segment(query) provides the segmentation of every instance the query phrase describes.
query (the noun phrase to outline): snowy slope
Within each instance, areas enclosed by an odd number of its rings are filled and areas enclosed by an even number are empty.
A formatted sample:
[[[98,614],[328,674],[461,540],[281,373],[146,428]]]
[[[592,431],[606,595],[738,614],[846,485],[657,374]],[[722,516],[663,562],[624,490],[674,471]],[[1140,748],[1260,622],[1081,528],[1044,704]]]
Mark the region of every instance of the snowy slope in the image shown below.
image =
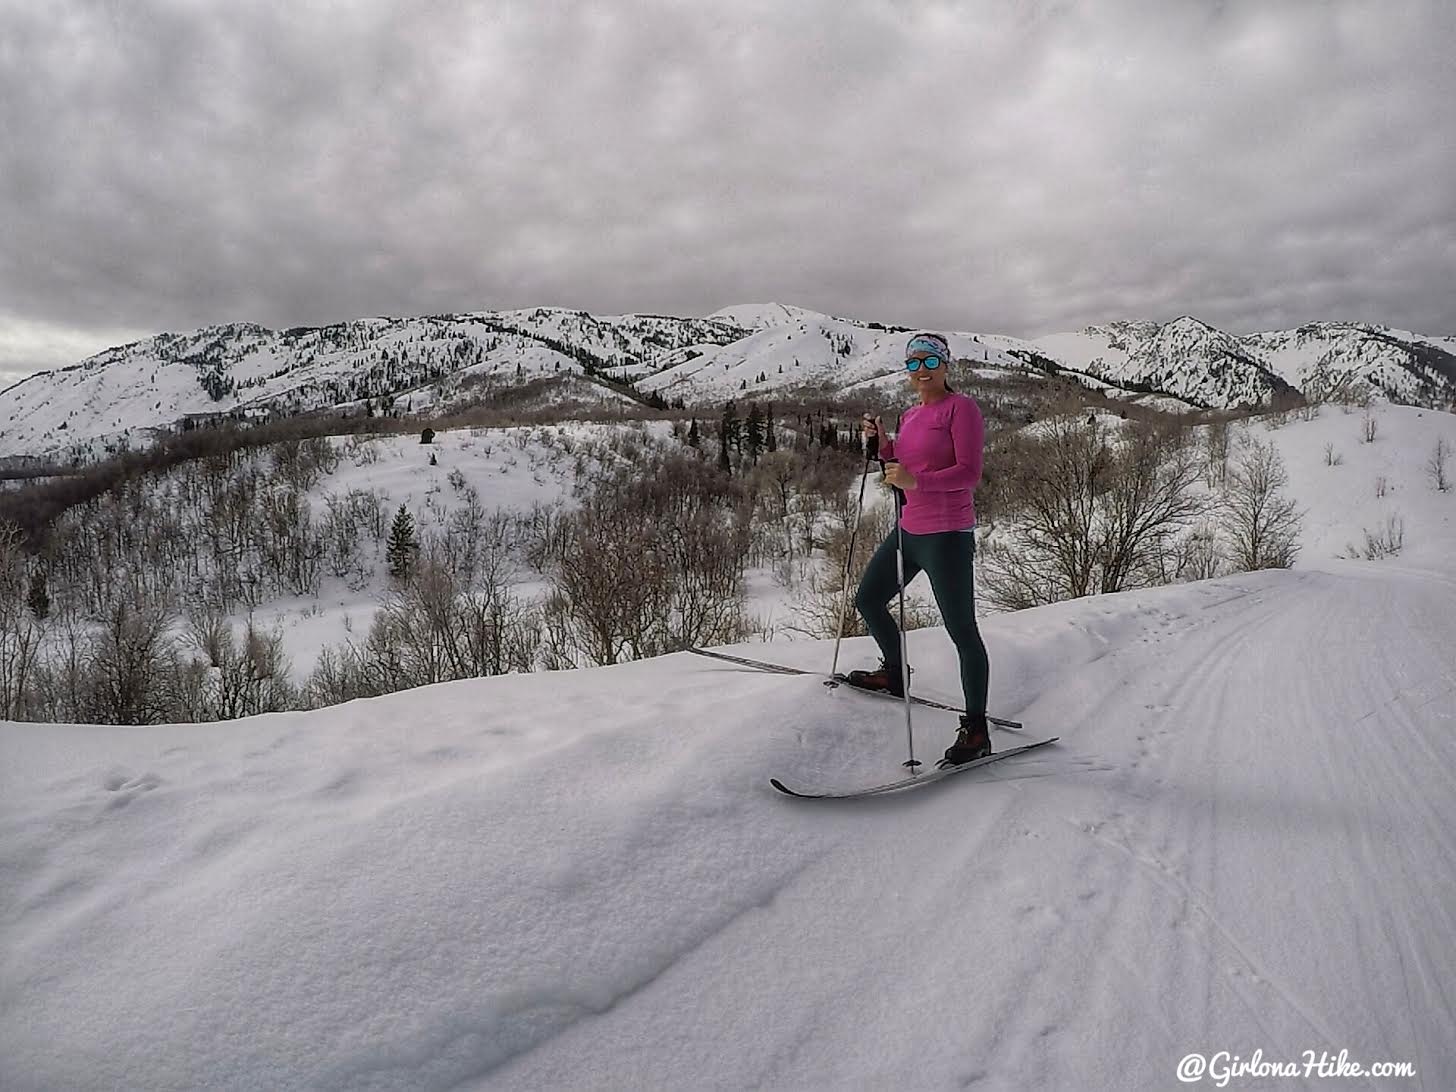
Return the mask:
[[[1265,422],[1254,425],[1249,434],[1278,447],[1290,480],[1286,491],[1304,513],[1297,566],[1357,555],[1367,532],[1379,533],[1394,519],[1403,529],[1406,544],[1399,560],[1438,567],[1449,557],[1456,540],[1456,491],[1437,494],[1427,467],[1440,440],[1448,451],[1447,479],[1456,483],[1456,415],[1408,407],[1376,404],[1370,414],[1377,430],[1373,442],[1364,442],[1364,412],[1325,406],[1314,420],[1301,420],[1297,414],[1283,427],[1271,430]],[[1332,453],[1336,465],[1329,465],[1326,448]]]
[[[904,333],[873,328],[857,322],[805,312],[782,321],[764,322],[751,334],[724,346],[697,346],[693,356],[637,383],[640,390],[661,393],[667,398],[718,403],[734,397],[772,398],[775,391],[787,388],[821,389],[827,392],[851,391],[868,386],[894,386],[903,382]],[[1017,361],[999,349],[982,343],[974,334],[948,333],[947,338],[954,357],[982,362],[994,367],[1021,367]],[[735,321],[753,321],[756,314],[740,315]]]
[[[883,777],[904,757],[904,729],[895,707],[793,678],[737,670],[684,654],[610,669],[450,684],[314,713],[215,725],[129,729],[6,724],[0,732],[0,854],[5,942],[0,990],[0,1081],[7,1089],[372,1088],[1172,1088],[1176,1062],[1192,1050],[1300,1060],[1303,1050],[1417,1064],[1422,1082],[1373,1086],[1451,1088],[1456,861],[1452,644],[1456,639],[1456,576],[1449,570],[1335,562],[1321,570],[1272,572],[1060,605],[989,620],[996,708],[1063,737],[1060,746],[905,797],[829,807],[786,800],[766,786],[769,773],[805,782]],[[944,693],[954,668],[943,632],[917,631],[911,649],[928,689]],[[947,741],[945,717],[918,717],[922,754]],[[783,660],[824,666],[829,645],[778,648]]]
[[[809,321],[816,321],[831,317],[801,307],[770,302],[761,304],[743,304],[723,308],[708,315],[707,319],[727,322],[750,331],[757,331],[777,326],[796,325]]]
[[[683,654],[611,668],[453,683],[314,712],[218,724],[129,728],[0,723],[0,1088],[199,1088],[831,1088],[1168,1089],[1189,1052],[1304,1064],[1305,1053],[1415,1064],[1417,1077],[1348,1082],[1351,1088],[1455,1088],[1456,960],[1456,668],[1456,493],[1437,494],[1419,472],[1427,443],[1456,431],[1451,416],[1390,407],[1373,444],[1356,444],[1361,417],[1334,411],[1258,434],[1278,444],[1308,520],[1300,566],[986,617],[994,709],[1061,744],[900,798],[827,805],[788,801],[766,786],[770,774],[806,784],[884,778],[906,755],[900,708],[801,678],[761,674]],[[1333,559],[1341,540],[1395,502],[1410,523],[1407,552],[1379,563]],[[954,653],[942,629],[909,635],[919,689],[956,698]],[[952,734],[949,715],[916,710],[916,753],[931,757]],[[825,669],[833,644],[809,641],[746,652]],[[1330,1088],[1314,1076],[1229,1082],[1229,1087]],[[1360,483],[1383,465],[1394,488],[1378,499]],[[841,665],[874,660],[866,639],[844,647]],[[1323,443],[1351,444],[1340,466],[1323,465]]]

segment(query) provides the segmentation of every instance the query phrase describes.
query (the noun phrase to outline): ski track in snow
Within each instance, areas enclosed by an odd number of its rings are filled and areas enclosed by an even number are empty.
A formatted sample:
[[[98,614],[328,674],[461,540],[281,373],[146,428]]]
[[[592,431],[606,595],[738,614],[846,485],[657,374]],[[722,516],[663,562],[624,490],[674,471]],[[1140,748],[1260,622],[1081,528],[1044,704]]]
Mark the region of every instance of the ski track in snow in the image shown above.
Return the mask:
[[[1249,575],[1196,586],[1203,603],[1182,614],[1157,608],[1190,590],[1143,594],[1158,622],[1132,640],[1114,641],[1056,679],[1019,717],[1073,736],[1060,753],[1003,765],[979,787],[941,785],[907,799],[814,805],[855,830],[777,897],[776,907],[803,906],[811,924],[795,916],[763,922],[759,944],[774,958],[751,961],[739,976],[801,990],[827,978],[834,987],[799,997],[795,1010],[818,1014],[785,1030],[777,1003],[731,1038],[765,1044],[761,1068],[743,1064],[741,1087],[1170,1088],[1177,1059],[1194,1050],[1302,1062],[1305,1050],[1419,1063],[1420,1080],[1354,1081],[1355,1086],[1449,1087],[1456,1072],[1446,1034],[1453,1010],[1448,990],[1456,867],[1451,827],[1438,808],[1451,798],[1453,669],[1445,662],[1456,606],[1454,581],[1438,574],[1353,564],[1326,571]],[[571,1061],[644,1036],[665,1011],[731,1012],[748,1003],[714,996],[712,966],[700,966],[682,998],[606,1028],[572,1028],[554,1052],[521,1057],[505,1087],[591,1087],[592,1070]],[[690,1070],[661,1049],[628,1079],[690,1080]],[[1045,768],[1079,770],[1079,751],[1102,755],[1114,768],[1063,778]],[[897,813],[923,820],[924,842],[906,846]],[[849,997],[861,1019],[825,1017]],[[1277,1087],[1314,1087],[1322,1082],[1276,1077]],[[886,996],[874,1006],[859,997],[866,989]],[[960,829],[953,843],[934,832]]]
[[[1062,743],[901,796],[844,802],[788,800],[767,786],[771,774],[808,784],[880,778],[905,757],[900,710],[808,677],[768,675],[685,654],[606,669],[455,683],[322,711],[214,725],[127,729],[5,724],[0,741],[0,1076],[4,1088],[632,1089],[641,1088],[1174,1088],[1177,1061],[1192,1050],[1298,1062],[1306,1050],[1417,1064],[1418,1078],[1339,1082],[1343,1088],[1455,1088],[1456,854],[1456,665],[1456,576],[1392,560],[1253,574],[1085,600],[986,620],[997,710]],[[928,692],[954,695],[954,656],[942,629],[913,632],[910,653]],[[953,716],[916,710],[916,752],[929,757],[949,738]],[[828,642],[743,650],[777,662],[825,667]],[[1329,1088],[1329,1080],[1238,1078],[1234,1088]],[[862,640],[847,645],[841,666],[868,658]]]

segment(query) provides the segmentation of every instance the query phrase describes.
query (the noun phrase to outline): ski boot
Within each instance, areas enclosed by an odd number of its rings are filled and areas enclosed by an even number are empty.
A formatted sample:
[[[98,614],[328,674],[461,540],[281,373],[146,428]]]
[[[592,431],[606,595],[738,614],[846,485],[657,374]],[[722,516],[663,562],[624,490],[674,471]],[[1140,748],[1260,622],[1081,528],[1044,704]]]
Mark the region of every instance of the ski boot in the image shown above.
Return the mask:
[[[888,693],[896,697],[904,697],[904,680],[901,665],[891,665],[882,660],[880,668],[874,671],[857,670],[849,672],[845,677],[846,683],[860,689]]]
[[[938,762],[938,768],[944,769],[988,756],[992,753],[988,725],[985,713],[963,715],[960,718],[960,728],[955,741],[944,753],[944,757]]]

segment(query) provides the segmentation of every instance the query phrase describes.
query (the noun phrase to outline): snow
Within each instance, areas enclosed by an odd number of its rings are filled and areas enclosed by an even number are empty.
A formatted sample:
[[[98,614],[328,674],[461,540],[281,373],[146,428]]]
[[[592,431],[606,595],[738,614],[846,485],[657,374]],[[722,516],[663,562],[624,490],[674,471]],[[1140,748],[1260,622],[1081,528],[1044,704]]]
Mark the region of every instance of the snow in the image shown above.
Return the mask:
[[[718,310],[705,317],[710,320],[725,321],[746,330],[759,330],[776,326],[784,326],[822,320],[829,317],[801,307],[776,303],[734,305]]]
[[[1190,1051],[1301,1062],[1305,1051],[1414,1064],[1417,1077],[1348,1082],[1352,1088],[1456,1088],[1456,947],[1456,666],[1456,493],[1438,494],[1420,470],[1437,435],[1456,438],[1451,415],[1381,406],[1376,443],[1357,443],[1361,417],[1333,411],[1259,435],[1278,444],[1308,522],[1299,567],[1098,597],[985,618],[994,712],[1026,722],[1026,733],[997,733],[997,747],[1056,733],[1060,744],[898,797],[843,803],[790,801],[767,785],[883,780],[906,757],[903,712],[886,701],[682,654],[608,668],[462,681],[326,709],[214,724],[137,727],[0,723],[0,1087],[9,1089],[784,1088],[1165,1089]],[[1409,546],[1399,557],[1371,563],[1331,557],[1385,506],[1404,512]],[[955,699],[955,653],[941,628],[908,635],[919,690]],[[823,671],[834,645],[803,640],[729,650]],[[951,738],[952,716],[915,709],[916,755],[928,760]],[[1235,1078],[1228,1087],[1317,1088],[1328,1080]],[[867,638],[843,646],[840,667],[874,661]],[[1381,467],[1395,488],[1380,499],[1366,485]],[[1344,450],[1342,466],[1324,466],[1324,442]]]
[[[1299,563],[1353,556],[1352,547],[1364,546],[1364,531],[1380,532],[1393,517],[1404,527],[1406,545],[1399,559],[1438,567],[1450,561],[1456,532],[1456,488],[1444,495],[1436,493],[1427,469],[1438,440],[1443,440],[1449,453],[1446,478],[1456,484],[1456,415],[1376,402],[1370,411],[1376,430],[1373,442],[1363,441],[1365,414],[1361,409],[1324,406],[1314,420],[1301,420],[1297,413],[1288,424],[1272,432],[1266,424],[1256,425],[1251,434],[1280,448],[1289,477],[1287,492],[1305,512]],[[1339,462],[1327,466],[1326,447]]]

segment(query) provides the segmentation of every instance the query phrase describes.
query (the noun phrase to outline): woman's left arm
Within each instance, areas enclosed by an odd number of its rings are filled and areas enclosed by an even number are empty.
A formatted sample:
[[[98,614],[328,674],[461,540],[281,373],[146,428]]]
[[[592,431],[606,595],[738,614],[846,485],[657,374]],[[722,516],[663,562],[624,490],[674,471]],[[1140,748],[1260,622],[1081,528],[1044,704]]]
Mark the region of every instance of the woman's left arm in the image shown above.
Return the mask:
[[[954,455],[954,464],[945,468],[922,471],[915,475],[916,488],[925,491],[945,492],[977,488],[982,475],[984,424],[979,405],[972,399],[968,397],[952,406],[950,417],[950,432]]]

